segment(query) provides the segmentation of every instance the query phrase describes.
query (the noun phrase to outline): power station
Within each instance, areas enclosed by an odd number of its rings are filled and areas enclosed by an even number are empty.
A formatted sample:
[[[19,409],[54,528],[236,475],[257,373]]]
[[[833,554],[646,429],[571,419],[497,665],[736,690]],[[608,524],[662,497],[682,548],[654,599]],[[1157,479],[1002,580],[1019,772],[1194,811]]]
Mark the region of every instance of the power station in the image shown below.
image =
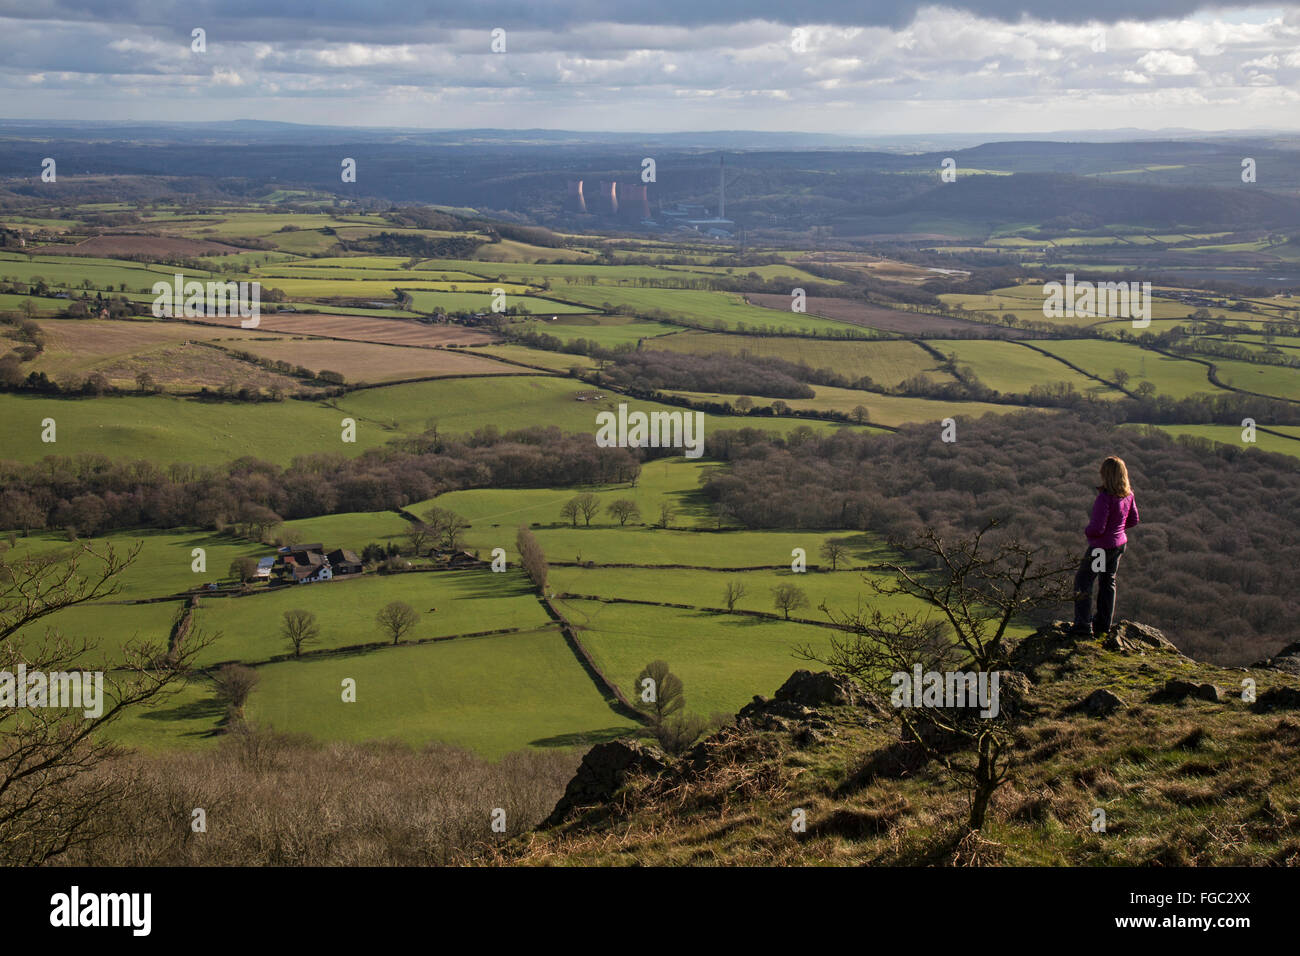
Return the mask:
[[[641,182],[621,183],[614,180],[598,180],[594,191],[588,191],[588,182],[582,179],[567,180],[567,191],[564,207],[567,212],[613,218],[652,226],[657,225],[651,218],[649,185]],[[720,155],[717,212],[716,216],[710,216],[708,207],[701,204],[679,204],[661,210],[666,224],[703,232],[716,237],[730,238],[735,222],[726,218],[726,178],[725,157]]]

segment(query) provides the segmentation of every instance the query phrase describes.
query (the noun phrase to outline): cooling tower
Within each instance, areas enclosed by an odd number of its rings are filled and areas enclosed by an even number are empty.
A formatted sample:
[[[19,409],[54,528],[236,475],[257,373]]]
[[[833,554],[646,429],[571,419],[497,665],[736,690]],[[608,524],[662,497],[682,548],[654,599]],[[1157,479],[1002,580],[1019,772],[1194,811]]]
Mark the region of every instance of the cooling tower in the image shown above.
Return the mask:
[[[650,218],[650,209],[648,201],[648,186],[644,184],[621,184],[618,191],[621,202],[621,209],[624,217],[640,220]]]
[[[583,180],[576,180],[574,181],[568,181],[568,194],[566,203],[566,207],[571,211],[586,213],[587,209],[583,192]]]
[[[605,214],[617,214],[618,208],[617,186],[615,182],[600,181],[599,186],[599,200],[597,212]]]

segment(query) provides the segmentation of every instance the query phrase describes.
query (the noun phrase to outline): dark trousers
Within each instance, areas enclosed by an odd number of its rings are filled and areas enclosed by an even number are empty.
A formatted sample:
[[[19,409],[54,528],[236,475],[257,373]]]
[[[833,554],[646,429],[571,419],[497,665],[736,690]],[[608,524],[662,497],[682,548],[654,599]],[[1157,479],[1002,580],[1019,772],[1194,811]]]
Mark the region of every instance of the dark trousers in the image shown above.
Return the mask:
[[[1075,577],[1075,620],[1074,625],[1076,629],[1097,632],[1110,631],[1117,593],[1116,574],[1120,557],[1124,553],[1126,544],[1113,549],[1105,549],[1105,571],[1093,571],[1096,558],[1091,547],[1085,553]],[[1099,578],[1096,612],[1095,618],[1091,614],[1093,583]]]

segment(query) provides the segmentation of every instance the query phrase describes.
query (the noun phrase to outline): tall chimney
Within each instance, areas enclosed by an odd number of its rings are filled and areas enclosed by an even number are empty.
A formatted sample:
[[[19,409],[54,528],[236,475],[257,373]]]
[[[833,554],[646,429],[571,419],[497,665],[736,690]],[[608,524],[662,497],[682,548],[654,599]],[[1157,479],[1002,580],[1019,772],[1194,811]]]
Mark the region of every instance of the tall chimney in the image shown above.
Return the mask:
[[[568,205],[571,210],[583,213],[587,212],[583,188],[583,180],[573,180],[568,182]]]
[[[601,212],[612,215],[618,212],[618,206],[617,187],[616,182],[610,181],[599,181],[599,193],[601,201]]]
[[[620,203],[620,210],[626,218],[646,219],[650,217],[650,210],[648,202],[648,186],[641,184],[624,184],[619,185],[618,196]]]

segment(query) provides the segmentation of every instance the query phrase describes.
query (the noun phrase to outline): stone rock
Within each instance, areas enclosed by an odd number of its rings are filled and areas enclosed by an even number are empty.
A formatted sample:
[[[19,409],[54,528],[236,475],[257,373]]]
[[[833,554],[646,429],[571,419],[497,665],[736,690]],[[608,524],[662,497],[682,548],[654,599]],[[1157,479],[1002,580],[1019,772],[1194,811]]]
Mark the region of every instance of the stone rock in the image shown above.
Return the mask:
[[[1200,683],[1176,678],[1172,678],[1167,681],[1162,690],[1153,695],[1152,700],[1162,702],[1178,702],[1190,697],[1216,703],[1222,701],[1222,692],[1219,687],[1211,683]]]
[[[1133,653],[1142,654],[1152,650],[1167,651],[1183,656],[1173,643],[1169,641],[1159,629],[1144,624],[1124,620],[1114,626],[1107,636],[1102,646],[1108,650],[1129,654]]]
[[[813,708],[826,705],[851,705],[857,703],[862,693],[851,679],[825,671],[813,673],[807,670],[796,670],[775,693],[775,701],[787,701]]]
[[[1291,644],[1284,648],[1272,657],[1255,663],[1251,667],[1277,670],[1296,676],[1300,676],[1300,641]]]
[[[576,808],[605,804],[622,788],[632,773],[658,773],[668,766],[666,756],[656,748],[632,741],[616,740],[596,745],[587,753],[550,816],[543,822],[542,827],[559,825]]]
[[[1300,708],[1300,690],[1290,687],[1275,687],[1258,696],[1255,706],[1256,711],[1268,711],[1278,709],[1295,709]]]
[[[1107,716],[1127,706],[1118,695],[1106,689],[1097,689],[1079,703],[1075,706],[1092,716],[1100,717]]]

